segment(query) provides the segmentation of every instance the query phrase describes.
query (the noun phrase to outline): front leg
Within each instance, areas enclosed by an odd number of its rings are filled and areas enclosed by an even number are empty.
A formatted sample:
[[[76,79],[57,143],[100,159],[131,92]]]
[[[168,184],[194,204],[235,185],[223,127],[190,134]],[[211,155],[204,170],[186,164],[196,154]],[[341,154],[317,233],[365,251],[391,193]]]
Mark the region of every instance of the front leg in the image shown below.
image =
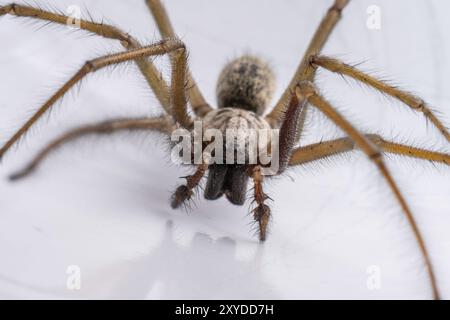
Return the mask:
[[[150,118],[135,118],[110,120],[100,123],[83,126],[73,129],[58,137],[50,143],[44,148],[31,160],[25,168],[9,176],[10,180],[17,180],[25,177],[34,172],[39,165],[55,150],[65,144],[89,135],[108,135],[123,131],[157,131],[167,135],[171,133],[173,129],[173,123],[171,118],[164,116],[166,117]]]
[[[414,111],[422,113],[439,131],[448,142],[450,142],[450,132],[446,125],[440,120],[436,114],[426,102],[420,98],[410,93],[395,86],[391,85],[386,82],[369,75],[352,66],[330,57],[313,55],[310,59],[311,65],[316,68],[321,67],[334,73],[344,76],[352,78],[389,96],[402,102]]]
[[[193,122],[187,113],[184,83],[186,72],[186,51],[184,43],[178,40],[163,40],[161,42],[136,49],[104,56],[88,61],[55,93],[44,103],[0,149],[0,160],[7,151],[47,112],[52,108],[55,103],[77,84],[81,82],[88,74],[94,73],[107,67],[142,58],[153,56],[160,56],[169,53],[175,52],[175,60],[170,92],[173,97],[172,106],[172,115],[175,121],[179,123],[185,128],[189,128]]]
[[[152,90],[166,112],[170,114],[170,100],[169,87],[152,61],[144,58],[139,58],[135,60],[141,72]],[[70,17],[57,12],[46,11],[41,8],[12,3],[0,7],[0,17],[3,15],[12,15],[16,17],[20,17],[44,21],[47,21],[48,24],[53,23],[62,25],[66,25]],[[127,33],[113,26],[103,22],[97,23],[93,21],[78,19],[79,24],[78,28],[105,38],[118,40],[128,50],[137,49],[143,46],[138,41]]]
[[[196,172],[192,175],[186,177],[186,184],[178,187],[172,196],[171,203],[172,208],[175,209],[179,208],[182,205],[189,201],[194,193],[193,190],[199,185],[201,180],[204,176],[208,168],[207,162],[202,164],[198,165]]]
[[[309,81],[313,81],[316,72],[315,68],[312,68],[309,61],[309,57],[312,55],[319,54],[322,50],[334,29],[341,18],[342,12],[351,0],[335,0],[332,6],[331,6],[319,25],[305,52],[295,73],[288,86],[271,112],[266,117],[267,121],[277,127],[281,122],[282,116],[290,97],[290,92],[296,87],[297,83],[307,80]]]

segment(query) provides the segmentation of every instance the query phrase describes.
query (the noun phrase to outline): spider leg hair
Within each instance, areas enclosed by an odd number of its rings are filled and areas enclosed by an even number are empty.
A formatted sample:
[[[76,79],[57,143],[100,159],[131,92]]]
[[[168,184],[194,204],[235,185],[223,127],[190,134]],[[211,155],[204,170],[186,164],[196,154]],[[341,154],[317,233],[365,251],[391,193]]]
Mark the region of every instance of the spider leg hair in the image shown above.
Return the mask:
[[[169,117],[165,116],[164,117],[135,119],[119,119],[107,121],[101,123],[79,127],[72,130],[62,135],[51,142],[38,153],[30,162],[26,167],[10,176],[10,180],[17,180],[25,177],[32,173],[48,156],[52,152],[63,145],[67,143],[88,135],[104,135],[122,131],[132,131],[153,130],[168,134],[173,130],[173,122]]]
[[[294,150],[289,161],[289,166],[295,166],[326,158],[355,150],[356,145],[353,139],[348,137],[326,141],[325,141],[300,147]],[[388,153],[430,161],[434,163],[440,163],[450,165],[450,154],[442,153],[397,143],[385,140],[380,135],[374,134],[366,134],[365,137],[378,147],[383,153]]]
[[[345,132],[354,142],[357,147],[364,152],[377,167],[402,208],[406,218],[413,231],[415,237],[426,266],[434,299],[440,299],[440,296],[431,260],[423,238],[410,208],[387,167],[386,166],[380,149],[366,136],[361,133],[343,116],[327,101],[320,95],[314,84],[308,81],[303,81],[296,86],[295,90],[299,100],[307,100],[311,105],[319,110]]]
[[[209,166],[207,162],[202,162],[204,163],[198,165],[195,173],[186,177],[186,184],[179,186],[173,194],[171,200],[171,205],[173,209],[176,209],[183,205],[188,205],[189,201],[192,200],[192,196],[194,195],[194,189],[198,187],[203,177],[204,177]]]
[[[450,135],[449,130],[424,101],[420,98],[414,95],[369,75],[350,65],[344,63],[336,59],[324,56],[312,56],[310,60],[311,64],[315,67],[321,67],[334,73],[352,78],[381,92],[394,98],[399,100],[408,106],[413,110],[417,112],[421,112],[440,132],[446,139],[446,140],[450,142]]]
[[[164,6],[160,0],[146,0],[146,3],[150,10],[155,20],[160,33],[163,39],[174,39],[178,38],[176,35],[166,10]],[[189,68],[187,68],[187,93],[192,109],[197,116],[202,117],[212,110],[212,109],[203,96],[198,86],[194,80]]]
[[[299,82],[307,80],[311,82],[314,78],[316,70],[310,66],[309,60],[310,56],[320,53],[341,18],[343,9],[349,4],[350,0],[335,0],[333,4],[330,8],[318,27],[295,73],[288,86],[271,112],[265,118],[275,127],[279,126],[281,122],[283,111],[285,110],[292,91]],[[300,127],[299,132],[301,131],[302,127]],[[306,112],[306,108],[305,110],[302,112]]]
[[[145,58],[137,58],[135,61],[150,87],[166,112],[170,115],[170,98],[169,87],[154,64],[149,60]],[[8,14],[14,16],[40,20],[62,25],[67,25],[73,18],[58,12],[52,12],[39,8],[12,3],[0,7],[0,16]],[[123,46],[128,50],[142,47],[140,43],[127,33],[113,26],[103,23],[98,23],[91,21],[81,19],[77,20],[77,28],[108,39],[112,39],[120,41]]]
[[[174,120],[181,124],[184,128],[190,128],[194,121],[188,116],[186,108],[185,85],[185,81],[186,51],[185,46],[180,40],[163,40],[158,43],[120,53],[108,55],[88,61],[52,96],[32,115],[29,119],[0,149],[0,159],[33,125],[46,112],[76,84],[89,74],[97,71],[106,67],[122,63],[139,58],[161,55],[171,52],[177,52],[176,59],[177,63],[174,66],[174,77],[172,77],[171,90],[173,108],[172,113]]]
[[[265,204],[265,201],[270,198],[263,192],[263,185],[262,187],[263,180],[263,176],[260,166],[255,166],[253,169],[251,174],[253,179],[254,189],[254,200],[256,207],[252,210],[254,218],[258,225],[259,235],[259,239],[262,243],[266,240],[267,236],[267,230],[269,223],[271,215],[271,211],[269,206]]]

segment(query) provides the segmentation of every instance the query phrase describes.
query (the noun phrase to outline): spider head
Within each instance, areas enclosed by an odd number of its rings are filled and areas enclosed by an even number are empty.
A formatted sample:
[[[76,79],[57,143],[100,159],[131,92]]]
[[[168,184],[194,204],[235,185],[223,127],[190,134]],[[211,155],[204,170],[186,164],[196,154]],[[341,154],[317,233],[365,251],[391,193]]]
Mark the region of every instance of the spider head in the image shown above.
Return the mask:
[[[246,55],[236,59],[227,64],[222,71],[219,77],[216,90],[219,108],[229,107],[245,109],[254,112],[259,115],[263,114],[271,100],[275,89],[275,78],[273,73],[268,64],[259,58],[254,56],[250,56]]]

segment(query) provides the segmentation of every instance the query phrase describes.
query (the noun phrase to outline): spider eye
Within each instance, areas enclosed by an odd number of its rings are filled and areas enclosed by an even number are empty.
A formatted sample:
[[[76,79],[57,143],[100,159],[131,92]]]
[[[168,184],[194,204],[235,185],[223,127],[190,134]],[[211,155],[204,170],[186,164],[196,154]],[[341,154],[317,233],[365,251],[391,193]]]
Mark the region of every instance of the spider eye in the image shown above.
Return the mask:
[[[268,64],[258,57],[252,56],[243,56],[228,63],[222,71],[219,77],[216,90],[219,108],[229,107],[246,109],[254,112],[259,115],[263,114],[272,97],[275,90],[275,78],[273,73]]]

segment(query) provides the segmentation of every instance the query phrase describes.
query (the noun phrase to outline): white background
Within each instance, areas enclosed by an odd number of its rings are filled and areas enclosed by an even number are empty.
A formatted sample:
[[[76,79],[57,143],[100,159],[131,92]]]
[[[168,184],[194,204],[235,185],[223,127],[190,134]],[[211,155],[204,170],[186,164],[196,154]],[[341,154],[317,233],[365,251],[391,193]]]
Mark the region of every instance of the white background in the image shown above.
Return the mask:
[[[88,139],[70,144],[52,155],[33,176],[11,185],[6,176],[25,164],[47,141],[75,126],[117,117],[161,114],[161,109],[134,65],[89,76],[78,91],[74,90],[4,160],[0,168],[0,298],[7,298],[273,298],[277,299],[324,298],[431,298],[431,291],[416,243],[399,207],[374,167],[359,152],[316,164],[296,168],[266,184],[266,190],[273,199],[271,231],[267,243],[261,246],[253,233],[249,205],[236,208],[223,199],[209,203],[200,196],[190,213],[170,209],[167,199],[189,169],[171,165],[164,139],[157,135],[120,135]],[[390,79],[425,98],[450,122],[450,73],[449,2],[442,0],[354,1],[345,10],[344,17],[326,47],[325,53],[352,63],[363,62],[362,68]],[[227,61],[244,53],[258,54],[271,62],[278,79],[277,98],[288,83],[315,28],[332,1],[190,0],[170,0],[167,7],[177,32],[189,47],[191,68],[208,101],[215,103],[214,89],[218,72]],[[122,50],[119,43],[61,27],[47,26],[25,19],[0,17],[0,137],[4,142],[19,125],[87,59]],[[391,156],[388,163],[411,206],[426,240],[436,271],[438,283],[444,298],[450,298],[450,170],[445,166]],[[445,142],[423,119],[402,105],[353,82],[347,83],[335,75],[321,71],[317,82],[328,98],[363,131],[438,150],[449,150]],[[142,0],[112,1],[47,0],[38,2],[66,11],[72,4],[88,9],[94,20],[113,23],[148,44],[159,39],[155,26]],[[315,112],[310,119],[304,144],[340,135],[338,131]],[[81,290],[71,291],[66,288],[67,269],[71,264],[81,267]],[[381,31],[366,28],[367,8],[373,3],[381,8]],[[381,288],[369,290],[370,270],[380,270]],[[170,70],[167,61],[160,58],[159,64],[166,75]]]

